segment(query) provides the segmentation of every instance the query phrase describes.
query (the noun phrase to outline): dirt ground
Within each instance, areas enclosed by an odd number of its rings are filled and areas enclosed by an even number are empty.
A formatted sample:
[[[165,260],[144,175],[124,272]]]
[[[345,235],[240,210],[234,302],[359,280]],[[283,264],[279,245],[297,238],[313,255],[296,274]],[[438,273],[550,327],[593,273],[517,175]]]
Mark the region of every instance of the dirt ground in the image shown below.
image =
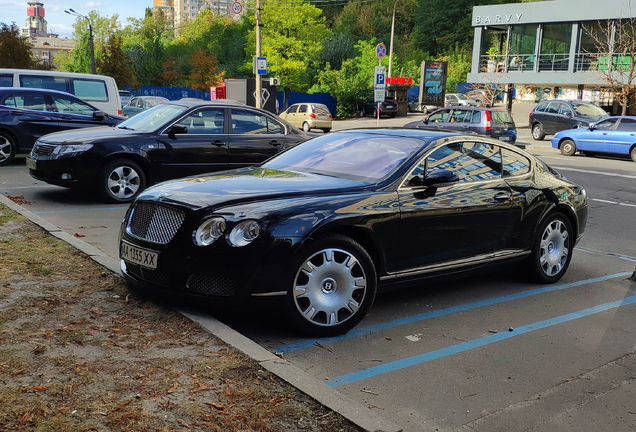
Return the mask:
[[[18,214],[0,205],[0,401],[0,430],[57,431],[287,431],[361,431],[357,427],[282,381],[176,312],[131,290],[117,277],[74,248],[50,235]]]

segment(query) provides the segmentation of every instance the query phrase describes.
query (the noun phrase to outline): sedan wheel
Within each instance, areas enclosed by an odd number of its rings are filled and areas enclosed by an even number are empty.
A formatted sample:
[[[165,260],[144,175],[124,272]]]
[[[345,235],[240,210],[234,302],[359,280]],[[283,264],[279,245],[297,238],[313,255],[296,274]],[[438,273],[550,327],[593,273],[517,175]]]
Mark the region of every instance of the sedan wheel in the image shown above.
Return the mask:
[[[535,243],[533,247],[529,269],[534,279],[542,283],[552,283],[558,281],[566,271],[569,265],[571,258],[571,253],[574,245],[572,237],[572,229],[569,221],[563,214],[557,213],[547,217],[540,227],[537,233]]]
[[[545,135],[542,125],[538,123],[532,126],[532,135],[534,139],[539,141],[544,139]]]
[[[333,234],[314,241],[306,251],[298,257],[292,268],[292,285],[287,297],[290,316],[294,322],[304,333],[320,337],[332,336],[346,332],[359,323],[369,310],[374,300],[377,286],[375,268],[368,254],[357,242],[345,236]]]
[[[0,133],[0,166],[9,164],[14,158],[17,152],[17,146],[13,139],[8,135],[4,133]]]
[[[309,132],[311,129],[310,125],[306,122],[304,122],[303,125],[303,129],[305,132]]]
[[[140,193],[146,188],[146,179],[143,171],[138,164],[132,161],[124,159],[110,161],[102,170],[99,177],[99,186],[102,194],[106,200],[110,202],[121,203],[131,202]]]
[[[635,146],[631,149],[630,154],[630,156],[632,160],[632,161],[636,162],[636,146]]]
[[[562,142],[560,146],[560,150],[563,155],[570,156],[574,155],[576,151],[576,147],[575,142],[569,139],[567,139]]]

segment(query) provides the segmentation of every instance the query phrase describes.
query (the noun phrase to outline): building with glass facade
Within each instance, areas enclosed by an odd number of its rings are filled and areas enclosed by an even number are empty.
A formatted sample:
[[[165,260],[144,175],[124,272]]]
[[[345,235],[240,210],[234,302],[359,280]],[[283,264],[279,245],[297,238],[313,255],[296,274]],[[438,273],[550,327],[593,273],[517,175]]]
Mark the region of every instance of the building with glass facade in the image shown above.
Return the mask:
[[[620,19],[623,23],[636,16],[636,2],[632,11],[628,0],[556,0],[537,2],[478,6],[473,8],[472,24],[474,28],[474,39],[471,71],[468,75],[468,82],[487,84],[514,84],[518,99],[533,100],[549,97],[589,99],[601,102],[608,95],[598,91],[606,82],[602,76],[610,67],[612,71],[625,70],[633,60],[633,56],[622,53],[618,47],[608,50],[620,30]]]

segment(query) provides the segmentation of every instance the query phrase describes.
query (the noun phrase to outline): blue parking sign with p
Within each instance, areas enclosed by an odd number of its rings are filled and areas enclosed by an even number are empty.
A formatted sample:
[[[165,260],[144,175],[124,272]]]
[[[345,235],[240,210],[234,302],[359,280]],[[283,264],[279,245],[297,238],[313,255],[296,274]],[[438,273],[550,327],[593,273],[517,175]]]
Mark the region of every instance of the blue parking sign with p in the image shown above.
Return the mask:
[[[377,77],[376,81],[376,85],[384,85],[385,83],[385,75],[383,74],[377,74],[376,77]]]

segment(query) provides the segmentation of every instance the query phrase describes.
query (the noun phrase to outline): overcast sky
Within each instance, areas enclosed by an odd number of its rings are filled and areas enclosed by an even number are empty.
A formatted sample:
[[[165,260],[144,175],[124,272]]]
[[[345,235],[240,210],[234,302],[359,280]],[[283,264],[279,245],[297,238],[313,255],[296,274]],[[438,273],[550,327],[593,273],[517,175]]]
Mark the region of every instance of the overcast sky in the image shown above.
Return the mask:
[[[141,1],[119,0],[111,0],[80,2],[73,0],[39,0],[43,4],[49,33],[58,34],[62,37],[72,37],[73,30],[72,26],[76,18],[63,11],[70,8],[83,15],[87,15],[91,10],[95,10],[104,16],[111,16],[118,13],[121,24],[126,25],[128,17],[143,18],[146,7],[152,7],[152,0]],[[0,21],[10,25],[14,21],[19,27],[24,27],[27,16],[27,9],[28,5],[26,1],[0,0]]]

